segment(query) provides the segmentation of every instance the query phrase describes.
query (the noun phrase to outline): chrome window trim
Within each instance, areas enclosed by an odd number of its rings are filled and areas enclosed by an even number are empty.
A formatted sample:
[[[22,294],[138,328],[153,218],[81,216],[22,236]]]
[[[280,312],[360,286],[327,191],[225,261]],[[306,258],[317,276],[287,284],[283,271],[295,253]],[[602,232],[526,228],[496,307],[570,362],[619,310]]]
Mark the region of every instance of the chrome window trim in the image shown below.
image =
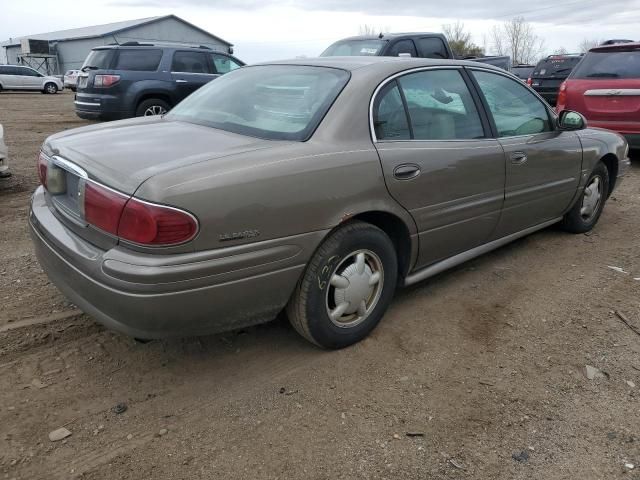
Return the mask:
[[[423,71],[436,70],[461,70],[465,67],[461,65],[441,65],[439,66],[430,66],[416,67],[397,72],[391,76],[386,78],[377,86],[372,95],[369,107],[369,127],[372,141],[374,144],[387,141],[385,140],[378,140],[376,136],[374,124],[374,105],[378,95],[383,88],[389,83],[395,80],[399,77],[409,74]],[[416,141],[429,142],[434,142],[445,141],[443,140],[423,140],[408,139],[404,140],[397,140],[395,141],[410,142]],[[448,141],[458,141],[454,139]],[[474,140],[472,139],[464,139],[467,140]]]

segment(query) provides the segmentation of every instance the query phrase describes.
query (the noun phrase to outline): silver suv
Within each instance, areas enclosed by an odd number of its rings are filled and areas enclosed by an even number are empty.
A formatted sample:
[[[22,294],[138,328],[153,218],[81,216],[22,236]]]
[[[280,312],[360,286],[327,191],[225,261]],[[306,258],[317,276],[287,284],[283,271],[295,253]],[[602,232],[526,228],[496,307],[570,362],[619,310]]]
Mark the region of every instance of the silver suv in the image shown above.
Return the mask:
[[[62,81],[56,77],[50,76],[46,76],[35,70],[29,67],[16,65],[0,65],[0,92],[3,90],[27,90],[40,91],[43,93],[54,94],[64,89]]]

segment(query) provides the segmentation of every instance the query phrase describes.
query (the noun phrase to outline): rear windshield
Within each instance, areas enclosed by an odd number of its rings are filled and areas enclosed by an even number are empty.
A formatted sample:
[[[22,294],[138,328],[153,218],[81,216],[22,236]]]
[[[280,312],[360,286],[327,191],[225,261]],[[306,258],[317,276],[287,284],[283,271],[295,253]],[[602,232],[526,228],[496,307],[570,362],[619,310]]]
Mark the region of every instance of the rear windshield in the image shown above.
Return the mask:
[[[635,50],[631,51],[589,52],[572,74],[572,78],[588,79],[609,78],[640,78],[640,50]]]
[[[386,40],[370,39],[368,40],[345,40],[337,42],[328,47],[321,55],[322,57],[333,56],[374,56],[379,55],[386,42]]]
[[[534,70],[534,67],[512,67],[512,68],[511,72],[519,78],[525,80],[529,78],[531,74]]]
[[[115,70],[135,71],[157,71],[162,55],[162,50],[158,49],[133,49],[120,49],[117,56],[116,64],[114,67]]]
[[[311,135],[349,79],[349,73],[344,70],[322,67],[283,65],[269,65],[237,69],[207,84],[172,109],[167,118],[192,122],[240,134],[268,139],[304,141]]]
[[[87,57],[81,69],[89,68],[94,69],[108,69],[110,65],[114,50],[112,49],[99,49],[97,50],[92,50]]]
[[[567,77],[573,69],[580,61],[582,57],[570,57],[552,56],[539,62],[535,68],[533,74],[534,77]]]

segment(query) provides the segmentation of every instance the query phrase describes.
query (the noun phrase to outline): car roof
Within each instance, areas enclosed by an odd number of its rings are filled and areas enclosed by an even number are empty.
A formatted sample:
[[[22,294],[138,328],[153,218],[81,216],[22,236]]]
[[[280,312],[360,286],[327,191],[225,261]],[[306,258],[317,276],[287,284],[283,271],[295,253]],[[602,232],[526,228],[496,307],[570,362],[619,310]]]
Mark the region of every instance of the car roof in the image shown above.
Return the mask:
[[[444,35],[440,33],[430,32],[408,32],[386,33],[382,32],[382,37],[380,37],[380,34],[362,35],[355,36],[344,38],[337,41],[362,40],[372,40],[379,39],[383,40],[388,39],[393,39],[403,37],[412,36],[428,36],[443,37]]]
[[[351,71],[368,68],[369,69],[375,69],[376,67],[387,68],[392,65],[396,65],[398,71],[412,68],[446,66],[474,66],[493,70],[504,73],[509,73],[504,70],[489,64],[460,60],[436,59],[409,57],[360,56],[336,56],[334,57],[323,57],[283,60],[259,63],[253,65],[292,65],[324,67],[341,69]]]
[[[589,52],[596,52],[617,51],[615,50],[621,51],[625,51],[636,50],[640,49],[640,42],[629,42],[625,43],[620,43],[608,45],[601,45],[590,49]]]

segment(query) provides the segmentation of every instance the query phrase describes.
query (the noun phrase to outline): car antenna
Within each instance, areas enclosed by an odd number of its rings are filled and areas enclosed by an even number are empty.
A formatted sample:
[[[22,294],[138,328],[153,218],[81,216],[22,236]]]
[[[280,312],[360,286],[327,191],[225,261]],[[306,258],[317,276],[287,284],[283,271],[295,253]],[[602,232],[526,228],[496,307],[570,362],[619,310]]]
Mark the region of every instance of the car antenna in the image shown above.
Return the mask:
[[[382,39],[384,36],[385,35],[381,32],[380,31],[378,38]]]

